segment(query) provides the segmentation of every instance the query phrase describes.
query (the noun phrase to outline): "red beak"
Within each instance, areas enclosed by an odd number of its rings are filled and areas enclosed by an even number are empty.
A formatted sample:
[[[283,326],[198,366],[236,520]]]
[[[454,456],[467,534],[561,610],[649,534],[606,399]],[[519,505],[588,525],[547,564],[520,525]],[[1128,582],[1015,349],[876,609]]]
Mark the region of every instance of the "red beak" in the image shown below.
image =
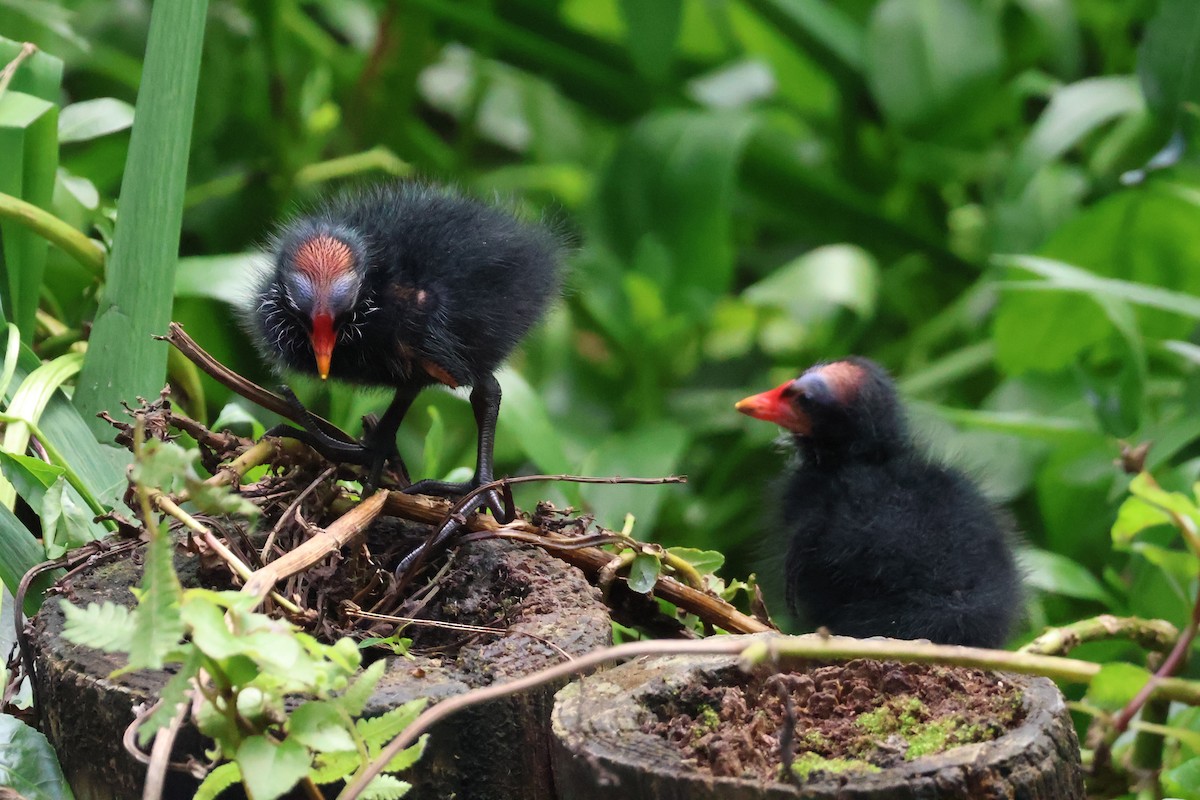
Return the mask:
[[[774,423],[794,433],[806,435],[811,431],[811,419],[796,407],[785,394],[794,381],[789,381],[771,390],[748,397],[735,404],[735,410],[752,417]]]
[[[310,337],[319,375],[323,380],[328,378],[332,354],[336,340],[336,334],[333,327],[333,318],[328,312],[317,312],[312,319],[312,331]]]

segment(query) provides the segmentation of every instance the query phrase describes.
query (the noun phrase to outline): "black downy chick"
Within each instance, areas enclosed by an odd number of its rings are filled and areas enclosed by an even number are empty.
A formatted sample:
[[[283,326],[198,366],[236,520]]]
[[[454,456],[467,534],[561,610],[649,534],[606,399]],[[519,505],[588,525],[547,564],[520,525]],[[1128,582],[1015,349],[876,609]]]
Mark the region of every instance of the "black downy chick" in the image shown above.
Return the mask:
[[[1006,641],[1021,610],[1020,580],[1010,547],[1010,534],[1001,516],[963,473],[931,461],[912,442],[893,382],[881,367],[867,359],[855,357],[814,366],[799,377],[772,390],[739,401],[737,411],[777,424],[791,432],[800,458],[783,484],[781,519],[790,536],[785,568],[788,606],[809,624],[854,637],[883,636],[982,647],[1001,647]]]
[[[494,371],[542,315],[559,290],[560,241],[544,227],[519,221],[507,212],[443,188],[403,181],[341,196],[282,226],[273,245],[273,267],[258,285],[247,325],[265,356],[281,368],[359,384],[394,388],[394,398],[381,419],[367,430],[362,444],[347,444],[327,437],[313,424],[304,432],[290,430],[332,459],[371,466],[368,482],[375,485],[386,460],[396,459],[395,433],[418,392],[431,385],[467,386],[478,430],[477,464],[472,481],[461,485],[425,479],[407,490],[448,495],[461,494],[493,479],[492,450],[501,394]]]

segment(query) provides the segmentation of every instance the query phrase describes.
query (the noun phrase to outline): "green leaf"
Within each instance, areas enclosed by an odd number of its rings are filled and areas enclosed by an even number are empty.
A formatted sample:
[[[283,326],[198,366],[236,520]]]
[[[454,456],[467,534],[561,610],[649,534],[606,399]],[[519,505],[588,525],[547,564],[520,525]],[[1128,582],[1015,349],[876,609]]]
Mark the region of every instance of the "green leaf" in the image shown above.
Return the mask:
[[[1162,0],[1158,5],[1158,12],[1147,25],[1138,54],[1138,74],[1148,103],[1155,112],[1170,122],[1176,121],[1185,103],[1200,103],[1200,6],[1191,0]]]
[[[591,475],[616,475],[628,477],[664,477],[675,473],[690,441],[688,431],[665,419],[623,433],[607,435],[602,444],[586,458],[582,472]],[[627,514],[632,514],[638,521],[640,530],[652,530],[666,493],[680,488],[667,486],[607,485],[585,485],[579,490],[587,506],[601,525],[619,531]]]
[[[863,70],[866,47],[864,33],[852,16],[841,8],[838,3],[825,0],[746,0],[745,5],[761,16],[793,42],[798,53],[811,54],[824,68],[836,73],[858,74]]]
[[[499,427],[518,444],[543,473],[555,474],[570,473],[573,465],[566,454],[560,429],[552,420],[542,397],[525,379],[521,374],[509,366],[504,366],[495,375],[502,386],[504,411],[499,420]],[[421,474],[437,474],[427,471]]]
[[[904,129],[931,131],[950,118],[967,115],[974,105],[987,101],[1000,76],[1004,58],[998,23],[990,14],[968,0],[884,0],[875,6],[867,31],[866,48],[866,77],[873,94],[890,122]]]
[[[1010,197],[1018,196],[1039,169],[1060,157],[1102,125],[1116,118],[1144,110],[1143,98],[1134,79],[1126,76],[1105,76],[1085,79],[1057,90],[1029,133],[1007,173],[1006,191]]]
[[[626,40],[630,57],[637,70],[652,83],[663,84],[669,79],[674,60],[682,15],[682,0],[657,0],[651,3],[640,0],[620,0],[620,9],[626,25]]]
[[[119,411],[121,401],[133,402],[137,396],[156,397],[166,376],[167,345],[151,337],[166,332],[171,310],[198,75],[208,0],[178,0],[152,6],[143,74],[121,190],[112,254],[107,266],[107,283],[90,333],[87,357],[73,400],[98,440],[112,439],[111,429],[94,415],[102,410]]]
[[[236,760],[248,793],[256,800],[274,800],[282,796],[295,786],[307,773],[311,763],[311,756],[303,746],[289,738],[277,744],[262,736],[250,736],[243,741],[237,751]]]
[[[60,88],[63,70],[63,61],[40,48],[27,57],[13,74],[8,87],[8,91],[23,92],[51,103],[59,102],[61,92]],[[9,64],[21,51],[24,43],[0,37],[0,64]]]
[[[353,717],[361,715],[366,705],[384,673],[388,663],[381,659],[374,662],[362,670],[343,694],[335,698],[333,702],[337,703],[345,713]]]
[[[361,794],[362,800],[396,800],[405,796],[411,788],[410,784],[389,775],[378,775],[370,781]]]
[[[217,766],[207,775],[194,796],[192,800],[216,800],[226,790],[242,780],[241,770],[237,762],[227,762]]]
[[[423,754],[429,738],[429,734],[422,734],[416,744],[404,749],[388,762],[385,768],[385,772],[401,772],[409,768],[418,761]]]
[[[26,800],[72,800],[73,794],[63,775],[55,752],[43,734],[14,717],[6,714],[0,714],[0,785],[12,790]]]
[[[1140,555],[1152,564],[1185,583],[1195,578],[1200,572],[1200,558],[1185,550],[1174,550],[1147,542],[1134,542],[1131,546],[1131,550]]]
[[[874,314],[880,283],[879,267],[870,253],[854,245],[831,245],[814,249],[774,270],[768,276],[743,290],[742,298],[759,307],[776,307],[785,310],[796,322],[807,323],[828,317],[839,308],[847,308],[866,320]]]
[[[180,298],[200,298],[217,300],[235,307],[249,296],[251,281],[262,256],[256,253],[234,253],[214,256],[190,256],[179,260],[175,276],[175,297]]]
[[[72,643],[108,652],[128,652],[135,633],[135,622],[129,608],[107,601],[100,605],[93,603],[82,609],[61,598],[60,605],[65,617],[63,636]]]
[[[671,547],[667,549],[670,554],[685,561],[702,574],[712,574],[722,567],[725,561],[725,556],[719,552],[686,547]]]
[[[129,669],[161,669],[168,653],[177,648],[185,630],[180,608],[183,589],[173,567],[173,542],[165,526],[152,526],[144,563],[144,570],[136,619],[136,634],[129,651]]]
[[[9,509],[0,504],[0,577],[6,589],[15,596],[22,578],[28,570],[47,559],[43,546]],[[62,570],[47,572],[31,586],[25,598],[23,610],[26,616],[33,616],[41,605],[43,593]]]
[[[1099,601],[1109,607],[1115,606],[1115,601],[1111,594],[1097,578],[1081,564],[1061,554],[1034,548],[1025,548],[1020,552],[1019,559],[1028,585],[1046,592],[1079,599]]]
[[[1163,796],[1175,798],[1179,800],[1200,800],[1200,758],[1191,758],[1176,766],[1163,772],[1161,778]]]
[[[628,578],[628,583],[630,590],[641,594],[647,594],[652,590],[661,572],[661,561],[656,557],[646,553],[639,553],[630,564]]]
[[[89,140],[127,129],[132,126],[134,118],[134,107],[123,101],[113,98],[98,98],[70,104],[62,109],[58,122],[58,137],[60,143],[69,143]]]
[[[377,753],[413,722],[424,709],[428,702],[426,698],[418,698],[391,709],[376,717],[356,720],[356,729],[373,753]]]
[[[48,558],[59,558],[68,551],[104,537],[107,533],[102,526],[93,523],[93,515],[84,502],[68,483],[65,477],[60,477],[43,495],[41,506],[42,535]]]
[[[11,454],[0,450],[0,466],[4,475],[13,485],[18,495],[34,508],[39,508],[46,490],[66,474],[63,468],[47,463],[41,459],[30,456]]]
[[[196,647],[188,645],[183,663],[173,672],[158,696],[162,703],[138,728],[138,741],[144,747],[148,744],[155,733],[170,724],[179,704],[187,701],[192,679],[196,677],[203,662],[203,656]]]
[[[264,424],[237,402],[230,402],[225,405],[211,426],[211,430],[218,431],[235,428],[249,434],[250,439],[258,440],[263,436],[266,430]]]
[[[346,728],[345,718],[332,703],[321,701],[308,701],[290,714],[287,725],[288,736],[295,739],[312,750],[321,752],[342,751],[353,751],[356,747],[355,740]]]
[[[730,287],[734,262],[731,221],[736,173],[744,146],[756,122],[749,115],[685,111],[665,111],[652,114],[635,125],[619,143],[598,184],[593,228],[596,239],[630,262],[649,239],[661,243],[670,259],[668,278],[663,282],[673,303],[685,308],[696,302],[706,306]]]
[[[184,596],[180,611],[180,617],[190,636],[191,641],[205,656],[217,660],[224,660],[246,652],[245,638],[234,634],[226,624],[225,615],[221,608],[202,597],[198,597],[189,592]]]
[[[1136,535],[1149,527],[1172,524],[1171,517],[1161,508],[1138,497],[1128,497],[1119,508],[1117,518],[1111,530],[1111,534],[1114,545],[1121,546],[1127,545]]]
[[[1135,665],[1121,662],[1104,664],[1100,671],[1090,683],[1087,694],[1088,701],[1102,708],[1115,711],[1123,707],[1131,701],[1151,677],[1149,671]]]
[[[11,89],[0,95],[0,151],[6,155],[0,162],[0,192],[25,201],[45,211],[51,205],[58,159],[58,146],[56,133],[57,107],[51,102]],[[26,344],[32,340],[48,249],[47,241],[31,229],[6,217],[0,219],[0,299],[6,318],[16,324]]]
[[[1003,256],[996,259],[998,266],[1026,270],[1046,279],[1041,282],[1010,282],[1006,288],[1030,291],[1058,291],[1102,295],[1124,300],[1131,303],[1177,314],[1193,319],[1200,319],[1200,299],[1187,294],[1145,284],[1100,277],[1072,265],[1050,259],[1032,256]]]
[[[441,460],[445,452],[445,425],[440,412],[435,406],[429,405],[427,409],[431,422],[423,444],[422,461],[422,470],[417,474],[432,476],[441,475]]]

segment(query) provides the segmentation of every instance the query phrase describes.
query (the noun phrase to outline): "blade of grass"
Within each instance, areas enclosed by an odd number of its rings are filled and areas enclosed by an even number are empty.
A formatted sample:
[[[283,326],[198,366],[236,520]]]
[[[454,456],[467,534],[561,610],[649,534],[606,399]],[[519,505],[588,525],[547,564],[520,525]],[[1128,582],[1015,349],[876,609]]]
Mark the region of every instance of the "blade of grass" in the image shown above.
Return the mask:
[[[9,90],[0,95],[0,152],[5,154],[0,161],[0,191],[23,199],[35,207],[48,207],[51,202],[58,159],[57,130],[57,109],[53,104],[34,96]],[[4,304],[7,317],[18,326],[24,341],[31,342],[47,252],[46,240],[0,216],[0,236],[3,249],[0,253],[0,266],[3,274]]]
[[[86,359],[74,400],[96,438],[110,439],[112,429],[92,415],[101,410],[119,408],[122,400],[154,396],[164,383],[167,360],[166,345],[151,338],[156,333],[165,333],[170,316],[193,118],[208,0],[177,0],[153,5],[145,63],[118,208],[118,217],[106,288],[94,324]]]

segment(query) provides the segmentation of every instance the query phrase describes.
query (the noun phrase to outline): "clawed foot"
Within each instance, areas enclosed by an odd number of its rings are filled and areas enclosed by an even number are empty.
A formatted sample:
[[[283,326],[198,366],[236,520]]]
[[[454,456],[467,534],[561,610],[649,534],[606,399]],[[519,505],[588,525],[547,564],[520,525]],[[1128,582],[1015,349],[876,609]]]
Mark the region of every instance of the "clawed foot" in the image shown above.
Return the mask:
[[[469,481],[459,483],[425,479],[411,485],[402,491],[407,494],[424,494],[452,498],[462,497],[488,482],[476,478]],[[515,515],[515,509],[502,501],[496,490],[492,489],[482,493],[476,498],[477,504],[474,509],[491,511],[492,515],[501,523],[511,522]]]

